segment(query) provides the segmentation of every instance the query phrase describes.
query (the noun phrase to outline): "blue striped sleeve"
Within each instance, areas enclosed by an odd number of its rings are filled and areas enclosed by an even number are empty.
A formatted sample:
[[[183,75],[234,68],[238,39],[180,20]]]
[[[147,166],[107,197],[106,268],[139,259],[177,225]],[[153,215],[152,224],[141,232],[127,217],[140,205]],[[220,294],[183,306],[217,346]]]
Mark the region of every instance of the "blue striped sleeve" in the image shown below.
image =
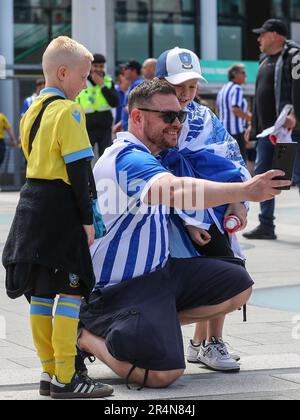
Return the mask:
[[[237,107],[241,108],[242,107],[243,97],[241,88],[238,86],[236,86],[233,94],[232,105],[233,107]]]
[[[76,152],[63,156],[65,163],[68,164],[72,163],[85,158],[89,159],[93,159],[94,158],[94,154],[92,148],[89,148]]]
[[[158,161],[155,157],[148,152],[137,148],[133,148],[129,149],[125,149],[118,157],[116,163],[116,169],[118,181],[123,191],[130,197],[140,198],[148,182],[159,174],[170,173]]]

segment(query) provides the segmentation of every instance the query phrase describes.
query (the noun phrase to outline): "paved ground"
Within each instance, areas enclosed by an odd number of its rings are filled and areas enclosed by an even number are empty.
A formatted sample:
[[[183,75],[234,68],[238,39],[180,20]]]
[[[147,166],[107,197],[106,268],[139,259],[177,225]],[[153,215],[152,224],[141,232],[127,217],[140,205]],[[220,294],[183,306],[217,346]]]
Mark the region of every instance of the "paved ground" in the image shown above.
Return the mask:
[[[91,367],[92,376],[101,377],[115,387],[115,394],[108,400],[139,400],[162,399],[174,400],[229,399],[300,399],[300,313],[300,292],[299,295],[299,312],[280,311],[269,308],[248,307],[248,323],[243,324],[241,313],[236,313],[227,318],[225,338],[242,357],[242,369],[240,374],[221,374],[209,371],[199,365],[188,365],[186,373],[175,385],[165,390],[146,390],[139,392],[127,390],[123,383],[110,370],[100,363]],[[10,301],[5,295],[4,272],[1,265],[0,273],[0,399],[39,399],[37,392],[40,371],[31,340],[28,323],[28,306],[25,300]],[[300,203],[298,191],[284,192],[278,201],[277,217],[279,241],[251,241],[241,240],[248,258],[248,268],[256,282],[256,289],[287,285],[300,285]],[[0,193],[0,254],[7,235],[18,197],[17,193]],[[258,206],[253,204],[250,216],[249,228],[256,226]],[[187,344],[193,332],[193,327],[184,327],[183,333]],[[6,327],[6,337],[4,336],[3,323]]]

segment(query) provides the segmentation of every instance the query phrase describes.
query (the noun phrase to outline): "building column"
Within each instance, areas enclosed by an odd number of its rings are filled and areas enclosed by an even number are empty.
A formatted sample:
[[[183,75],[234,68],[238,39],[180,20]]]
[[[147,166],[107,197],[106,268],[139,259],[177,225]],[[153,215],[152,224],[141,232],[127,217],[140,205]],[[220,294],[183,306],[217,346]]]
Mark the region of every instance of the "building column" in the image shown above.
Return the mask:
[[[201,59],[206,60],[218,60],[218,11],[217,0],[200,0],[201,4]]]
[[[111,48],[112,43],[110,31],[108,31],[112,5],[110,4],[115,2],[111,0],[72,0],[72,37],[77,41],[84,45],[93,53],[101,53],[108,59],[108,70],[110,73],[111,59],[111,55],[114,62],[114,52]]]
[[[7,66],[12,66],[14,63],[14,33],[13,29],[14,19],[14,0],[6,0],[1,2],[0,25],[0,55],[4,57]],[[8,118],[11,123],[14,124],[14,129],[18,125],[18,121],[14,121],[14,94],[13,90],[14,88],[12,80],[0,80],[0,109]],[[6,77],[13,75],[13,70],[6,70]]]

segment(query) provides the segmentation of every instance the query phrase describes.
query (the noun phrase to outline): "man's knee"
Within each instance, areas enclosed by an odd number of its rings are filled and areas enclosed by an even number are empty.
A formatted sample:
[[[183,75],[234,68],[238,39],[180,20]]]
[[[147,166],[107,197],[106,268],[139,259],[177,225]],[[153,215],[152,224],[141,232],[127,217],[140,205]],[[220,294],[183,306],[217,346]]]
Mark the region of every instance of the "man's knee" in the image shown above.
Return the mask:
[[[251,296],[252,292],[252,287],[248,288],[248,289],[234,297],[229,301],[230,308],[230,312],[234,311],[242,307],[247,303]]]
[[[150,371],[147,383],[147,386],[151,388],[165,388],[169,386],[174,383],[177,379],[183,375],[184,371],[184,369],[177,369],[179,370],[165,371]]]

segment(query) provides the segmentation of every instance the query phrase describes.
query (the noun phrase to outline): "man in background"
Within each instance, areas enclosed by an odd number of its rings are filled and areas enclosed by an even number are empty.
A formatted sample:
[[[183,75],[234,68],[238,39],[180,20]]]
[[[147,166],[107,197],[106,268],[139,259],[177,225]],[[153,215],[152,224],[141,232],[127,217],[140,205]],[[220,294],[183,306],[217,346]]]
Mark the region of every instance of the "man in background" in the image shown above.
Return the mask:
[[[258,35],[258,41],[262,54],[256,82],[256,89],[252,125],[246,133],[246,137],[256,140],[257,136],[264,130],[273,126],[285,105],[290,104],[294,106],[294,112],[287,117],[284,127],[293,130],[293,140],[300,142],[300,131],[296,124],[300,122],[300,78],[295,69],[299,62],[298,56],[300,52],[300,46],[293,41],[287,40],[288,32],[286,25],[282,21],[275,19],[269,19],[259,28],[252,31]],[[259,225],[253,230],[242,235],[246,238],[252,239],[276,240],[274,218],[275,206],[275,198],[260,204],[261,212],[259,216]],[[267,137],[257,139],[257,157],[255,165],[255,175],[260,174],[272,168],[273,159],[275,147]],[[294,180],[300,190],[300,151],[298,147],[298,154],[296,158],[296,166]]]
[[[17,140],[13,130],[7,118],[4,114],[0,112],[0,168],[5,158],[6,151],[5,136],[5,131],[7,131],[11,139],[12,147],[16,148],[17,146]]]
[[[83,90],[75,100],[82,106],[86,115],[86,119],[87,129],[91,143],[93,147],[97,144],[99,158],[103,154],[105,149],[112,144],[112,129],[114,117],[113,116],[112,109],[118,107],[119,101],[119,97],[114,85],[112,78],[105,73],[105,68],[106,58],[101,54],[95,54],[89,78],[87,84],[87,89]]]
[[[145,80],[153,80],[155,76],[156,71],[156,67],[157,61],[155,58],[148,58],[143,64],[142,69],[142,73]]]
[[[219,93],[217,99],[217,106],[219,111],[221,123],[227,130],[238,142],[242,156],[246,162],[247,158],[246,143],[244,137],[246,129],[246,124],[251,122],[252,115],[248,110],[247,100],[245,99],[243,90],[241,86],[246,82],[246,70],[244,64],[235,64],[228,70],[228,83],[225,84]]]
[[[126,93],[124,100],[122,113],[121,126],[121,130],[126,131],[127,131],[128,127],[128,120],[129,116],[128,111],[128,100],[130,92],[136,87],[143,82],[142,73],[142,66],[138,61],[134,60],[130,60],[125,66],[125,76],[130,83],[130,85]]]
[[[32,104],[35,100],[40,94],[41,90],[44,89],[45,85],[45,79],[43,78],[41,78],[36,80],[36,88],[34,93],[29,97],[27,97],[24,101],[23,108],[21,114],[22,117]]]

